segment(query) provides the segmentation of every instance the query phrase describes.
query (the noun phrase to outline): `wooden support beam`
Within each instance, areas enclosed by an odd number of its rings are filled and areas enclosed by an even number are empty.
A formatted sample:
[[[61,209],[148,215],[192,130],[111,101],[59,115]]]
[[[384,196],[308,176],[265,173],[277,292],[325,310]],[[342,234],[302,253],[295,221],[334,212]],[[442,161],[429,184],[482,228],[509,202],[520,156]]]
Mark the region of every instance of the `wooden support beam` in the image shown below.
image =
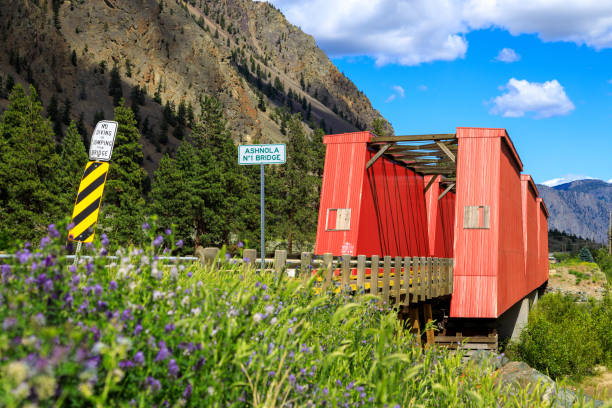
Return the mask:
[[[287,256],[287,251],[285,250],[275,250],[274,263],[274,268],[277,273],[282,273],[284,270],[286,266]]]
[[[372,139],[370,143],[390,143],[402,141],[416,141],[443,140],[456,139],[456,134],[425,134],[421,135],[406,135],[383,137],[376,137]]]
[[[427,328],[426,333],[426,343],[425,348],[429,348],[435,344],[435,339],[433,327],[433,323],[432,308],[430,303],[425,303],[423,306],[425,324],[425,328]]]
[[[439,197],[438,200],[440,200],[449,192],[454,188],[456,184],[454,182],[450,184]]]
[[[451,151],[446,144],[438,142],[436,142],[436,145],[453,161],[451,162],[456,162],[456,157]]]
[[[380,149],[368,162],[366,166],[366,169],[369,169],[385,152],[390,148],[391,144],[387,144]]]
[[[402,150],[409,151],[432,150],[436,151],[440,151],[440,147],[435,143],[428,143],[430,144],[414,145],[395,145],[394,151],[398,151]],[[449,150],[454,151],[458,150],[458,146],[455,144],[451,144],[449,145],[445,145]]]
[[[434,183],[438,177],[437,175],[434,175],[430,180],[424,189],[424,193],[426,193],[428,190]]]
[[[333,277],[333,260],[334,258],[332,253],[325,253],[323,256],[324,279],[323,282],[323,292],[326,292],[331,284]]]
[[[371,261],[371,270],[370,283],[371,281],[370,292],[371,294],[377,296],[378,294],[379,263],[379,256],[377,255],[373,255]]]

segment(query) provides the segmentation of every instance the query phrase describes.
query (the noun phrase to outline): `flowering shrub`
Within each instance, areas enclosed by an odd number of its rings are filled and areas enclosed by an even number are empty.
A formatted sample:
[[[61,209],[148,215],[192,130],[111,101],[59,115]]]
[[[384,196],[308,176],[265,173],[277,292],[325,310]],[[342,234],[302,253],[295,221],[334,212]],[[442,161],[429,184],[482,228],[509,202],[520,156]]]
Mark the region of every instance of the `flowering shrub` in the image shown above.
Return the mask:
[[[36,249],[27,244],[18,250],[16,259],[1,265],[0,308],[0,406],[110,406],[167,407],[171,406],[266,407],[314,407],[493,406],[507,399],[488,367],[462,366],[460,355],[434,349],[423,351],[403,329],[394,312],[382,308],[369,296],[346,299],[341,295],[318,295],[300,281],[272,274],[259,274],[220,255],[220,266],[206,268],[199,265],[178,265],[158,260],[157,253],[176,247],[171,231],[150,238],[150,248],[118,250],[116,261],[105,257],[108,240],[104,237],[88,251],[102,256],[74,265],[65,258],[70,249],[66,244],[66,229],[50,226],[48,235]],[[539,394],[526,393],[509,401],[507,406],[538,406]]]

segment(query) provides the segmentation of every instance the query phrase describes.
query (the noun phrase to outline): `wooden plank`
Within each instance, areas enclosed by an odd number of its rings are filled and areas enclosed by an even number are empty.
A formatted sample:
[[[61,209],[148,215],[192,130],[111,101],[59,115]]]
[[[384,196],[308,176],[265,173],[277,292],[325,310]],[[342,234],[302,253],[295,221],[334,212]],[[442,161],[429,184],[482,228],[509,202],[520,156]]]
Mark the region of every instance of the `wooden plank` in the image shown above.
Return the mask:
[[[430,141],[456,139],[456,134],[424,134],[420,135],[405,135],[382,137],[374,137],[370,143],[391,143],[403,141]]]
[[[427,175],[435,175],[454,174],[456,173],[456,169],[441,168],[432,167],[432,166],[427,167],[423,166],[412,166],[408,163],[406,163],[406,166],[412,168],[416,171],[422,174]]]
[[[424,193],[426,193],[428,190],[434,183],[437,179],[438,177],[437,175],[432,177],[424,189]]]
[[[443,143],[437,142],[436,141],[436,145],[449,157],[452,162],[456,162],[456,157],[451,151],[448,147],[448,146]]]
[[[425,325],[426,328],[429,325],[433,325],[432,308],[430,303],[424,303],[423,306]],[[435,344],[434,331],[433,327],[430,327],[426,332],[426,348],[433,346]]]
[[[324,275],[323,284],[323,292],[326,292],[330,286],[332,281],[333,271],[333,253],[325,253],[323,256],[323,271]]]
[[[411,273],[412,261],[410,257],[404,257],[404,270],[402,275],[403,281],[403,286],[405,294],[405,298],[403,304],[407,306],[410,302],[410,299],[414,297],[414,286],[410,284],[412,277]],[[414,283],[414,280],[411,281]]]
[[[427,299],[431,299],[433,295],[432,285],[433,275],[433,262],[431,257],[427,257],[426,262],[426,278],[425,276],[426,283],[426,297]]]
[[[391,271],[391,256],[385,256],[384,259],[383,275],[383,279],[382,284],[383,284],[382,293],[382,299],[384,303],[388,304],[389,302],[390,275]]]
[[[421,259],[418,257],[414,257],[412,260],[412,276],[413,278],[412,283],[413,295],[411,299],[411,303],[415,303],[419,301],[421,294],[421,282],[422,278],[421,273]]]
[[[366,170],[370,168],[392,145],[391,144],[387,144],[380,149],[367,163],[366,166]]]
[[[393,291],[394,303],[399,304],[400,302],[401,285],[402,263],[402,256],[395,256],[394,269]]]
[[[430,144],[412,145],[395,145],[393,151],[398,151],[402,150],[411,151],[416,151],[427,150],[440,151],[439,146],[435,143],[428,143]],[[447,148],[452,151],[458,151],[458,144],[452,144],[450,145],[446,145]]]
[[[312,257],[312,253],[304,252],[301,253],[300,262],[300,277],[305,281],[309,279],[312,275],[312,268],[311,263]]]
[[[379,256],[374,254],[371,258],[371,276],[370,280],[371,284],[370,289],[370,293],[376,296],[378,296],[378,288],[379,266]]]
[[[456,184],[454,182],[450,184],[438,198],[438,200],[440,200],[454,188]]]
[[[342,291],[348,290],[347,287],[349,286],[351,269],[350,270],[351,255],[343,255],[342,258],[342,276],[341,285]]]
[[[419,273],[420,286],[419,301],[425,301],[427,296],[427,281],[426,283],[427,275],[427,263],[425,257],[419,257],[420,268]]]
[[[358,255],[357,278],[357,290],[359,293],[364,291],[365,289],[365,272],[366,256],[364,255]]]
[[[419,315],[417,306],[411,306],[409,309],[410,332],[416,335],[417,342],[420,347],[421,344],[421,337],[419,319]]]
[[[436,297],[440,296],[440,267],[439,258],[434,258],[432,259],[433,263],[433,271],[432,276],[433,274],[432,293],[432,297]]]
[[[452,294],[454,290],[454,259],[449,259],[450,266],[449,275],[449,293]]]
[[[447,271],[446,269],[447,277],[447,294],[451,295],[453,292],[452,288],[453,284],[453,273],[452,275],[453,267],[453,260],[451,259],[447,259]]]
[[[274,261],[274,268],[276,272],[280,274],[281,273],[285,270],[286,266],[287,256],[287,251],[285,250],[275,250]]]
[[[481,343],[487,343],[492,344],[497,343],[498,339],[497,337],[487,336],[445,336],[439,335],[435,337],[437,343],[452,343],[468,341],[468,342]]]

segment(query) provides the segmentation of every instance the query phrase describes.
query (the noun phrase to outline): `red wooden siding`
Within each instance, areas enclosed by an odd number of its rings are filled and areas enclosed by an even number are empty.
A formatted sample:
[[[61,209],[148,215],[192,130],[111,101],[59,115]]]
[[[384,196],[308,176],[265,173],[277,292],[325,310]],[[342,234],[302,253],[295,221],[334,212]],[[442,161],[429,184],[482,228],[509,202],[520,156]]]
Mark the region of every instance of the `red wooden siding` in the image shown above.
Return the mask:
[[[538,244],[538,272],[535,284],[539,286],[548,280],[549,276],[548,245],[548,211],[542,198],[538,198],[537,225],[539,235]]]
[[[521,179],[522,205],[523,217],[523,229],[525,233],[524,237],[525,277],[528,289],[534,288],[538,286],[538,277],[540,269],[539,263],[540,253],[538,244],[539,240],[538,218],[538,212],[541,204],[537,201],[538,195],[538,190],[530,175],[522,174]]]
[[[428,256],[427,221],[425,205],[423,177],[412,171],[384,157],[380,158],[366,171],[366,163],[375,153],[366,147],[371,135],[368,131],[347,134],[327,136],[323,139],[327,146],[315,251],[316,255],[330,252],[337,256],[345,254],[355,255]],[[350,231],[329,231],[328,210],[336,208],[351,210]]]
[[[429,256],[433,257],[448,258],[453,258],[455,204],[456,194],[452,192],[447,193],[440,201],[439,196],[444,190],[440,188],[439,175],[438,178],[430,187],[425,195],[426,201],[429,238]],[[424,180],[425,185],[428,184],[432,176],[426,176]]]
[[[468,128],[457,128],[459,143],[457,170],[457,196],[456,201],[454,293],[451,302],[451,317],[471,317],[496,318],[525,294],[524,272],[523,240],[520,173],[522,164],[507,134],[504,129]],[[464,228],[464,214],[474,206],[478,211],[478,228]],[[487,210],[489,214],[488,229],[484,219]]]
[[[325,136],[326,152],[316,240],[314,253],[321,254],[329,252],[337,256],[344,254],[355,255],[362,190],[368,154],[367,149],[367,142],[371,139],[371,134],[367,132],[357,132],[331,136]],[[327,212],[329,208],[344,209],[351,209],[350,224],[350,229],[343,231],[326,231]]]

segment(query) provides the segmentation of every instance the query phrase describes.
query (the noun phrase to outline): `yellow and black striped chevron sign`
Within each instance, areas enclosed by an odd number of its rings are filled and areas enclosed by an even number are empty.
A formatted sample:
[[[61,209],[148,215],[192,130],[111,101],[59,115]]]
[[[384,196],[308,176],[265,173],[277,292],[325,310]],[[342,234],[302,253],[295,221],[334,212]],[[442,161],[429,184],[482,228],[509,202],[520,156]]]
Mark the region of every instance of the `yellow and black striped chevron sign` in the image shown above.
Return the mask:
[[[86,164],[84,173],[80,183],[76,200],[72,216],[72,222],[73,226],[69,233],[69,239],[73,241],[86,243],[93,242],[94,235],[94,231],[98,218],[104,187],[109,168],[109,162],[91,161]]]

